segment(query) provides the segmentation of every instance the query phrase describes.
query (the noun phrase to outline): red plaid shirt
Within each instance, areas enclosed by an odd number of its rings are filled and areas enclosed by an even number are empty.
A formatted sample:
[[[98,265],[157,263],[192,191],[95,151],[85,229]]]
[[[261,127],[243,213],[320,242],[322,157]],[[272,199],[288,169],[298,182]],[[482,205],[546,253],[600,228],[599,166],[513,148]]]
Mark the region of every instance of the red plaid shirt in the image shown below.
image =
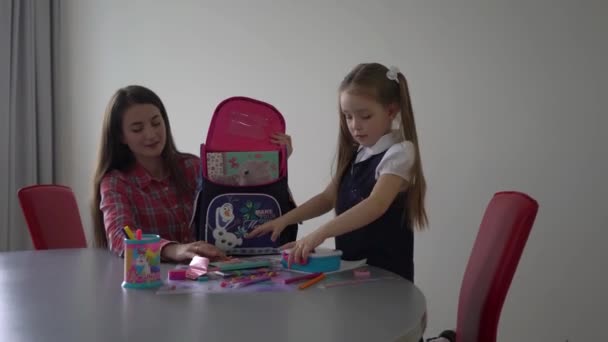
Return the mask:
[[[194,240],[194,232],[190,222],[193,212],[193,205],[201,173],[201,163],[199,158],[189,155],[180,160],[180,166],[189,186],[193,189],[191,194],[178,198],[176,185],[167,179],[159,180],[153,179],[142,166],[137,163],[129,170],[125,172],[117,170],[110,171],[103,177],[100,187],[101,199],[100,208],[102,212],[109,248],[114,252],[120,255],[123,251],[123,243],[124,235],[121,229],[127,224],[132,230],[141,229],[143,233],[160,235],[162,247],[170,242],[188,243]]]

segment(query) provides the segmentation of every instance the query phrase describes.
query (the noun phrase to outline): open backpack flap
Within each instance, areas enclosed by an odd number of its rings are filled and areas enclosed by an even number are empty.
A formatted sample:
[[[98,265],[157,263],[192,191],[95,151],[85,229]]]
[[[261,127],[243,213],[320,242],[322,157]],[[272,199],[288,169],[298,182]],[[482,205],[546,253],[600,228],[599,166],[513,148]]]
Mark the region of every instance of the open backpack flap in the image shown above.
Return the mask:
[[[278,153],[279,169],[279,176],[287,177],[287,153],[285,148],[272,143],[270,139],[273,133],[285,133],[285,120],[279,111],[271,105],[254,99],[243,97],[232,97],[223,101],[218,105],[212,118],[207,136],[206,143],[201,145],[201,153],[244,152],[274,152]],[[206,166],[208,160],[201,155],[203,163],[203,176],[210,177]]]
[[[202,164],[202,178],[195,205],[194,224],[198,239],[206,241],[233,255],[257,255],[278,253],[277,248],[286,243],[295,240],[297,235],[297,225],[290,226],[285,229],[278,240],[274,242],[270,240],[270,234],[250,239],[244,237],[257,226],[282,215],[295,207],[287,182],[287,151],[285,147],[272,143],[271,138],[274,133],[285,133],[285,121],[280,112],[273,106],[258,100],[245,97],[231,97],[221,102],[217,107],[212,118],[205,143],[201,144],[200,153]]]

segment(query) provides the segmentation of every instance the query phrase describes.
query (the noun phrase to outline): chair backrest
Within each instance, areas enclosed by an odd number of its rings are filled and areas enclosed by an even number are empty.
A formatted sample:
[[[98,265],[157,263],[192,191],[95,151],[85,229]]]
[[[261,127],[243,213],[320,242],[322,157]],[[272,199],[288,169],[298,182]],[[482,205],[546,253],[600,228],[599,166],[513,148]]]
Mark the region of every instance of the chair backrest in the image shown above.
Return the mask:
[[[18,194],[19,202],[23,212],[34,247],[36,250],[68,248],[87,248],[86,240],[75,196],[70,188],[62,185],[33,185],[19,189]]]
[[[456,342],[495,342],[500,315],[504,301],[538,211],[538,203],[526,194],[511,191],[496,193],[491,200],[486,209],[471,253],[461,286],[459,299],[456,338]]]

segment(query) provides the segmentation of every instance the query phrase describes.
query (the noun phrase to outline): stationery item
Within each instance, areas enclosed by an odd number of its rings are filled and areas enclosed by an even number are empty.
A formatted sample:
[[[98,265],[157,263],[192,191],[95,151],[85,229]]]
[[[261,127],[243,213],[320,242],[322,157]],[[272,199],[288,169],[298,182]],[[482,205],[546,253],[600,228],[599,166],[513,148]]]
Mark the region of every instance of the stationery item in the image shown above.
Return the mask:
[[[271,270],[270,268],[262,267],[264,268],[252,269],[248,269],[231,271],[223,273],[223,276],[228,278],[233,277],[262,274],[272,271]],[[215,272],[218,273],[220,272]]]
[[[245,280],[240,281],[240,285],[232,284],[221,285],[222,281],[216,281],[208,275],[203,276],[195,281],[173,281],[167,282],[154,293],[160,294],[171,294],[194,293],[214,293],[221,294],[244,293],[279,292],[289,292],[298,291],[297,287],[292,285],[285,285],[282,280],[291,276],[289,273],[273,272],[272,274],[264,275],[264,278],[258,282],[249,282],[245,283]],[[270,281],[266,278],[270,276]]]
[[[211,261],[208,258],[199,256],[194,256],[189,264],[190,267],[194,266],[207,269]]]
[[[208,272],[209,260],[208,258],[199,256],[194,256],[191,261],[187,270],[186,271],[186,277],[189,279],[195,280],[200,277],[204,275]]]
[[[149,288],[158,287],[162,285],[160,270],[160,236],[153,234],[143,234],[140,240],[132,239],[124,239],[124,277],[122,285],[125,288]]]
[[[389,276],[384,276],[386,277],[371,278],[359,279],[355,279],[333,282],[334,283],[322,284],[318,287],[324,289],[325,289],[329,288],[354,285],[365,283],[389,279],[395,279],[395,277]]]
[[[293,262],[289,267],[288,260],[291,250],[287,250],[283,251],[281,263],[283,267],[298,271],[313,273],[320,272],[331,272],[340,269],[341,261],[342,251],[325,248],[317,248],[314,252],[309,255],[308,260],[304,263],[297,263]]]
[[[303,284],[298,287],[301,290],[305,289],[317,283],[325,278],[325,274],[323,273],[321,273],[321,274],[314,278],[309,280]]]
[[[142,236],[142,232],[141,229],[137,229],[136,232],[136,236],[137,240],[141,240]]]
[[[172,270],[169,270],[168,275],[169,280],[185,280],[186,278],[186,270],[180,269],[176,269]]]
[[[277,275],[279,273],[271,271],[267,271],[267,272],[262,273],[236,277],[228,280],[222,281],[220,285],[223,287],[228,287],[234,284],[242,282],[248,282],[248,281],[260,278],[269,277],[273,277]]]
[[[305,280],[313,279],[321,275],[322,274],[318,272],[316,273],[312,273],[300,276],[298,276],[290,278],[284,280],[284,284],[289,284]]]
[[[127,224],[123,229],[123,233],[125,234],[127,238],[131,240],[135,240],[135,236],[132,231]]]
[[[354,276],[357,278],[368,278],[370,277],[370,273],[369,270],[365,269],[357,269],[353,271]]]
[[[247,281],[238,282],[231,285],[231,288],[239,288],[266,281],[271,280],[271,276],[265,276],[261,277],[257,277],[253,279],[251,279]]]
[[[270,267],[272,262],[268,259],[257,259],[253,260],[239,259],[231,259],[233,260],[219,262],[215,262],[208,264],[211,266],[218,269],[220,271],[231,271],[248,269]]]

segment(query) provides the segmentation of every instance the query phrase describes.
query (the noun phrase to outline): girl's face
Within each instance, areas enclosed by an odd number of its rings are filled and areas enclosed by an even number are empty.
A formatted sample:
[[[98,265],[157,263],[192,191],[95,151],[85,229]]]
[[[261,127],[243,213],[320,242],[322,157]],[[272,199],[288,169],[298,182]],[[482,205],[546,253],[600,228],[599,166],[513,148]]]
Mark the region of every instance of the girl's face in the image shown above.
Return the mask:
[[[165,123],[160,111],[157,107],[151,104],[135,104],[128,108],[125,112],[122,119],[122,143],[126,144],[132,152],[136,159],[160,157],[166,142],[166,132]]]
[[[340,93],[340,105],[342,113],[344,116],[350,133],[355,141],[362,146],[371,147],[384,135],[390,132],[393,119],[394,119],[397,112],[396,105],[386,107],[379,103],[369,96],[356,94],[346,91]]]

